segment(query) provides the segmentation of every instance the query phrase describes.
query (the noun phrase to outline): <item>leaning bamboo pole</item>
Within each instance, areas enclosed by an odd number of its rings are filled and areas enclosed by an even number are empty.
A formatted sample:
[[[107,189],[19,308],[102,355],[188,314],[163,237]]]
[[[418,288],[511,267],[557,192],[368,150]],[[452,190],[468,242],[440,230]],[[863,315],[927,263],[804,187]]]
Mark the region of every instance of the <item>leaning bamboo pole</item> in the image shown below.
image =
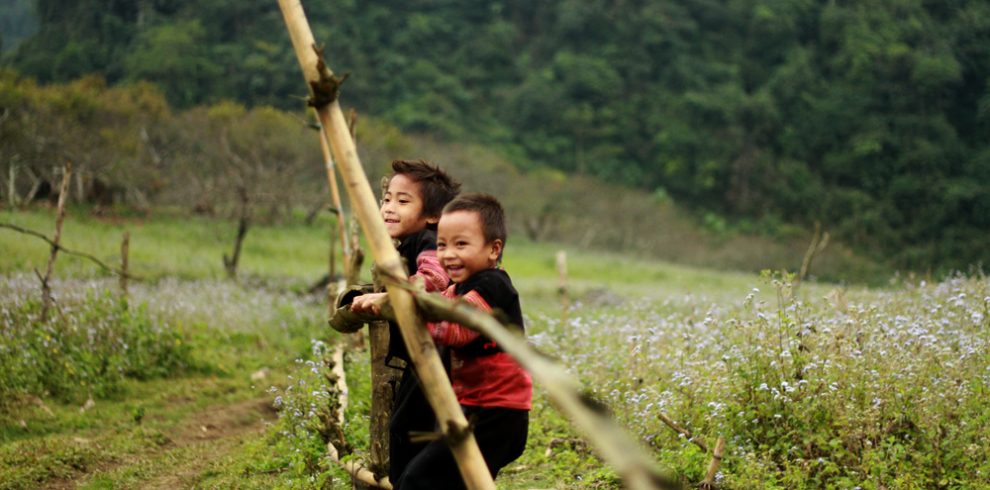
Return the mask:
[[[716,485],[714,484],[724,451],[725,445],[725,440],[723,437],[719,437],[713,452],[713,456],[708,468],[704,479],[699,486],[703,489],[711,489]]]
[[[345,215],[342,207],[342,203],[335,172],[335,166],[326,132],[321,126],[320,133],[320,143],[325,165],[326,174],[331,194],[332,203],[336,211],[336,216],[342,251],[342,258],[344,265],[344,278],[352,277],[350,269],[353,265],[350,256],[350,244],[347,236]],[[331,276],[331,284],[333,279]]]
[[[353,208],[367,237],[378,269],[392,277],[407,277],[398,254],[380,217],[372,190],[363,170],[336,95],[340,79],[335,78],[322,59],[305,16],[300,0],[279,0],[280,7],[305,79],[310,86],[313,97],[311,103],[317,110],[322,124],[329,137],[332,149]],[[425,328],[409,292],[390,284],[387,288],[389,299],[396,313],[399,327],[428,400],[436,413],[438,421],[468,488],[495,488],[491,475],[453,392],[432,340]]]

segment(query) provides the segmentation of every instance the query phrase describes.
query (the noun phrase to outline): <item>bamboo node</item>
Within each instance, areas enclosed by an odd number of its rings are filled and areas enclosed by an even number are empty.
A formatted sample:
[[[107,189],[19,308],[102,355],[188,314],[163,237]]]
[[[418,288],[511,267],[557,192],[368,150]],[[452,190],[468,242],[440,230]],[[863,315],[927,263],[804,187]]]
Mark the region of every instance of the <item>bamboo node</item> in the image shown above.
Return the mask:
[[[460,427],[455,420],[447,420],[447,429],[444,435],[444,439],[450,447],[455,447],[473,434],[474,423],[472,417],[466,426]]]
[[[316,108],[324,107],[333,103],[338,99],[341,85],[349,76],[349,72],[340,77],[335,76],[328,68],[324,60],[324,48],[314,44],[312,47],[317,56],[317,71],[319,75],[319,80],[309,81],[312,93],[311,97],[307,101],[308,106]]]

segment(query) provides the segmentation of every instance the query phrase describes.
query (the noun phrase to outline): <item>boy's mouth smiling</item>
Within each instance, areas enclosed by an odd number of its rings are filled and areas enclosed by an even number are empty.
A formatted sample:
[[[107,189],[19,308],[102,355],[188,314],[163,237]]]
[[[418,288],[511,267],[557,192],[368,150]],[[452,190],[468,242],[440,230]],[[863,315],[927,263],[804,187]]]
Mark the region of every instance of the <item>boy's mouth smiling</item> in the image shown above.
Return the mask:
[[[448,275],[448,276],[452,277],[459,276],[464,269],[463,264],[444,264],[444,267]]]

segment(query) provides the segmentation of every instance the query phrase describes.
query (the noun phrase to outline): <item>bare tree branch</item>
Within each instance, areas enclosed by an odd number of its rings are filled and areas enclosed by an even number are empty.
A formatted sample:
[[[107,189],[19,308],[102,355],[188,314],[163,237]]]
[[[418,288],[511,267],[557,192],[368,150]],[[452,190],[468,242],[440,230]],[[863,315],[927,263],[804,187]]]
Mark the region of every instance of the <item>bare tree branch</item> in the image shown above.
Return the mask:
[[[90,254],[71,250],[57,243],[43,234],[8,223],[4,223],[0,222],[0,228],[6,228],[24,234],[36,237],[43,240],[56,249],[66,254],[77,256],[90,260],[102,268],[120,277],[125,277],[131,280],[141,281],[143,278],[134,275],[125,271],[111,267]]]
[[[50,281],[59,249],[59,245],[65,213],[65,207],[68,197],[68,190],[72,172],[72,165],[71,161],[66,161],[63,170],[63,175],[57,207],[56,214],[55,233],[51,243],[52,244],[48,262],[47,263],[46,272],[41,279],[43,306],[42,304],[41,319],[43,323],[46,319],[52,301],[50,286]]]
[[[660,413],[658,417],[669,427],[675,431],[681,434],[690,442],[694,444],[704,452],[708,453],[710,448],[702,441],[694,437],[690,431],[678,425],[664,413]]]

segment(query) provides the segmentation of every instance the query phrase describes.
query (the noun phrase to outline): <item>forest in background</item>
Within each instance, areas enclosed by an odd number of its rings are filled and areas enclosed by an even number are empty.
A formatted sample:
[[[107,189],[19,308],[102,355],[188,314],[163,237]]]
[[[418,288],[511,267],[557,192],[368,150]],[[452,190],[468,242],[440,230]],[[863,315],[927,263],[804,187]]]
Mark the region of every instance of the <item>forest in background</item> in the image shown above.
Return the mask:
[[[893,267],[923,270],[957,268],[990,261],[985,243],[990,235],[990,3],[974,0],[932,2],[917,0],[839,2],[747,0],[482,2],[461,0],[305,2],[318,40],[325,41],[333,69],[352,74],[344,86],[344,103],[407,132],[425,134],[446,142],[469,142],[495,149],[520,169],[558,179],[599,178],[652,197],[658,207],[671,200],[712,222],[762,229],[819,222],[841,240]],[[84,1],[16,0],[1,14],[22,17],[15,25],[33,25],[24,12],[34,12],[37,32],[17,39],[17,48],[5,49],[3,64],[42,83],[70,81],[96,73],[113,87],[148,80],[160,87],[168,103],[155,102],[156,111],[204,121],[278,112],[267,108],[298,109],[304,92],[278,9],[270,0],[210,0]],[[162,153],[181,154],[175,135],[127,122],[120,129],[140,156],[128,159],[91,158],[111,185],[173,172]],[[212,142],[188,140],[187,148],[221,153],[216,161],[233,161],[245,172],[283,173],[264,152],[212,144],[226,137],[216,124]],[[57,122],[37,115],[12,113],[13,103],[5,99],[5,132],[20,115],[46,125]],[[169,163],[205,173],[201,185],[228,180],[193,161]],[[29,151],[17,150],[4,133],[4,162],[37,158]],[[302,146],[284,140],[279,155],[292,160]],[[531,212],[534,228],[564,213]],[[110,106],[142,102],[112,95]],[[85,131],[70,120],[61,123],[66,131]],[[42,141],[24,146],[53,153]],[[155,190],[138,188],[137,202]],[[318,178],[281,176],[315,184]],[[102,84],[92,77],[76,84]]]

